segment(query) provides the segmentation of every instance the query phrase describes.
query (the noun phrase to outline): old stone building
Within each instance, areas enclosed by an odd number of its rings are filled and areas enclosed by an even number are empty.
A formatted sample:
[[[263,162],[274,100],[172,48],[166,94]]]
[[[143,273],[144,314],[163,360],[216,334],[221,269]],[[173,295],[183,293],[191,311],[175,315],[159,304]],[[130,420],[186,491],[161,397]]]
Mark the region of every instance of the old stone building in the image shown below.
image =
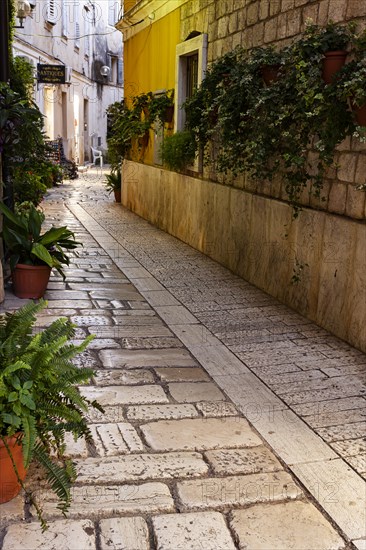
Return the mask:
[[[80,165],[91,159],[91,146],[106,150],[107,115],[106,110],[109,104],[120,100],[123,94],[122,69],[122,45],[121,34],[113,27],[121,15],[121,6],[117,0],[31,0],[32,11],[30,16],[24,19],[24,29],[16,28],[13,46],[14,56],[24,56],[34,65],[35,75],[39,64],[65,67],[65,84],[40,83],[36,79],[35,100],[45,117],[45,130],[50,140],[63,137],[64,149],[68,158],[74,158]]]
[[[365,192],[357,188],[365,182],[366,154],[365,144],[349,136],[337,148],[334,165],[323,182],[322,201],[308,194],[301,198],[304,208],[299,218],[294,221],[280,180],[271,185],[244,177],[234,179],[219,177],[198,166],[188,175],[167,170],[159,162],[154,150],[159,145],[152,139],[143,159],[125,160],[123,178],[123,203],[141,216],[207,254],[233,271],[342,338],[366,350],[366,317]],[[343,24],[353,20],[361,30],[366,24],[366,3],[357,0],[181,0],[136,2],[125,0],[124,18],[118,26],[124,35],[126,96],[144,92],[175,88],[175,131],[185,127],[181,107],[186,97],[187,83],[187,67],[191,58],[196,58],[197,85],[204,79],[206,67],[222,55],[240,45],[246,48],[274,45],[277,49],[299,38],[309,18],[315,24],[324,25],[330,21]],[[297,265],[305,266],[300,280],[296,286],[289,283]]]

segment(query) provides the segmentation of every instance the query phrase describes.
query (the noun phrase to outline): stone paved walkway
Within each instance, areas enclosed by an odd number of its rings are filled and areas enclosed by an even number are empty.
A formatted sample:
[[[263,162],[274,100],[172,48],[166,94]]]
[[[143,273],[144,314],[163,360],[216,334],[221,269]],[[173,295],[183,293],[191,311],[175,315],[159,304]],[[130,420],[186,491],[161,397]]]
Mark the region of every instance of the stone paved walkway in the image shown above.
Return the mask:
[[[66,283],[54,275],[47,291],[48,308],[39,318],[39,326],[45,326],[56,316],[67,316],[78,326],[77,339],[91,332],[97,336],[78,362],[96,369],[93,385],[79,389],[86,395],[95,397],[105,406],[106,415],[90,415],[93,445],[69,442],[69,453],[76,459],[79,476],[73,491],[74,500],[67,520],[61,518],[48,491],[41,487],[38,492],[51,527],[44,536],[22,496],[0,507],[1,546],[3,550],[32,549],[76,550],[91,549],[155,550],[306,549],[366,548],[365,521],[365,356],[290,310],[203,255],[113,203],[104,193],[100,171],[92,170],[76,181],[52,190],[45,204],[48,220],[69,225],[85,245],[68,270]],[[3,309],[18,307],[23,303],[8,292]]]

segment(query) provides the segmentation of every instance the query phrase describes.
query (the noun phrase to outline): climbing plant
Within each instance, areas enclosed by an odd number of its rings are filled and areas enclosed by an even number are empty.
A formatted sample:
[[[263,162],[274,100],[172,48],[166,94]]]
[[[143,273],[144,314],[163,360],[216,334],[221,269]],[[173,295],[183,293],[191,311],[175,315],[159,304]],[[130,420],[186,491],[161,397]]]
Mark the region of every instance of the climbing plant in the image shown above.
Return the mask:
[[[205,159],[219,172],[235,175],[245,172],[256,179],[269,183],[276,175],[282,178],[289,201],[294,207],[296,216],[300,208],[300,197],[304,188],[308,186],[314,195],[320,195],[326,173],[333,163],[335,148],[348,135],[353,135],[358,127],[349,108],[349,94],[347,88],[351,88],[351,80],[358,106],[365,98],[366,81],[365,68],[365,32],[355,35],[355,25],[339,26],[330,23],[325,28],[310,24],[301,38],[285,48],[276,50],[272,47],[254,49],[250,51],[238,48],[218,59],[208,70],[202,84],[185,104],[187,127],[198,146],[206,152]],[[357,50],[357,81],[346,66],[330,83],[325,83],[322,76],[322,62],[325,52],[331,48],[345,47],[351,43]],[[271,68],[270,77],[266,78],[264,72],[265,67]]]

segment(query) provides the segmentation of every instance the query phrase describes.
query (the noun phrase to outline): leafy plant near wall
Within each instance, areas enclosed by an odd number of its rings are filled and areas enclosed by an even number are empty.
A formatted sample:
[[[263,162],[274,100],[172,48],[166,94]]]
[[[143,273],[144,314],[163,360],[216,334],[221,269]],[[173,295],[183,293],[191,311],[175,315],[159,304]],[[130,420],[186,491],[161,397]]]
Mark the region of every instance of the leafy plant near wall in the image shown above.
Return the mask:
[[[320,195],[326,173],[333,163],[335,147],[347,136],[354,133],[356,126],[348,106],[347,98],[353,94],[357,105],[364,100],[366,85],[364,66],[365,61],[366,39],[363,35],[354,36],[354,24],[342,28],[331,23],[324,28],[309,24],[301,39],[277,52],[272,48],[256,48],[249,52],[239,48],[221,57],[210,67],[201,86],[185,104],[187,127],[199,147],[205,149],[207,163],[212,163],[217,171],[235,176],[244,171],[257,179],[269,182],[277,175],[282,178],[289,200],[294,207],[296,216],[300,208],[299,200],[304,188],[310,184],[312,194]],[[346,47],[349,41],[359,42],[357,61],[340,71],[330,84],[325,84],[322,75],[322,60],[327,49]],[[265,84],[263,77],[263,69],[266,65],[276,68],[273,77]]]
[[[163,124],[165,122],[168,108],[174,106],[174,94],[172,89],[158,94],[154,94],[151,92],[144,93],[130,98],[130,107],[125,101],[113,103],[108,109],[107,113],[109,120],[109,130],[107,139],[109,158],[113,172],[120,166],[122,161],[129,156],[134,145],[140,150],[145,150],[149,137],[149,132],[157,119]]]
[[[177,171],[182,171],[187,166],[194,162],[196,152],[196,148],[194,138],[192,140],[192,134],[188,131],[184,131],[178,132],[170,136],[165,137],[162,146],[162,151],[161,149],[163,163],[166,164],[169,169]]]
[[[30,200],[36,205],[40,202],[49,185],[49,176],[54,170],[52,163],[47,160],[45,137],[43,130],[43,116],[32,99],[32,95],[34,80],[34,73],[33,66],[26,60],[22,58],[15,58],[11,60],[11,72],[10,85],[0,82],[0,150],[3,154],[8,173],[8,178],[6,185],[5,196],[11,189],[14,193],[15,200],[19,202]]]
[[[76,477],[75,467],[66,451],[66,435],[71,434],[75,439],[84,438],[89,442],[92,438],[86,418],[90,406],[104,413],[101,406],[95,401],[90,401],[79,393],[78,386],[89,382],[93,372],[90,368],[78,368],[72,363],[72,359],[85,349],[94,336],[88,336],[79,346],[71,343],[75,336],[75,327],[65,318],[59,318],[42,331],[35,331],[37,314],[48,304],[41,300],[39,303],[30,302],[18,311],[0,316],[0,355],[2,368],[0,372],[0,441],[4,444],[13,466],[10,470],[11,478],[14,478],[25,491],[30,503],[34,505],[43,529],[47,527],[39,503],[23,482],[25,471],[31,462],[36,461],[44,470],[50,487],[58,498],[58,507],[65,516],[71,502],[71,486]],[[11,447],[10,439],[15,436],[21,443],[24,458],[17,467],[15,461],[16,447]],[[2,461],[2,484],[0,491],[1,498],[11,483],[5,479],[5,455]],[[10,497],[15,496],[16,490]]]

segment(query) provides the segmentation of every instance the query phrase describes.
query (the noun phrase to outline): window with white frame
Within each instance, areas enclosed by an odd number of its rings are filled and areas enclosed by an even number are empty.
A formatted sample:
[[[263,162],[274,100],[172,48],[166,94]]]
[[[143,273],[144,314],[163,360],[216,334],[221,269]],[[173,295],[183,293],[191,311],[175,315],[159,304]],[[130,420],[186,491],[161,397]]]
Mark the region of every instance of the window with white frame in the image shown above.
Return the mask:
[[[175,131],[184,129],[185,123],[185,113],[182,107],[183,103],[191,96],[195,88],[201,84],[207,67],[207,34],[201,34],[176,45],[176,65],[175,88]]]
[[[182,107],[185,101],[191,97],[196,87],[199,87],[204,77],[207,66],[207,34],[198,34],[182,43],[176,45],[176,62],[175,85],[175,105],[174,128],[175,132],[184,130],[186,119],[185,111]],[[201,172],[203,165],[202,154],[198,154],[193,164],[190,169],[195,172]]]

